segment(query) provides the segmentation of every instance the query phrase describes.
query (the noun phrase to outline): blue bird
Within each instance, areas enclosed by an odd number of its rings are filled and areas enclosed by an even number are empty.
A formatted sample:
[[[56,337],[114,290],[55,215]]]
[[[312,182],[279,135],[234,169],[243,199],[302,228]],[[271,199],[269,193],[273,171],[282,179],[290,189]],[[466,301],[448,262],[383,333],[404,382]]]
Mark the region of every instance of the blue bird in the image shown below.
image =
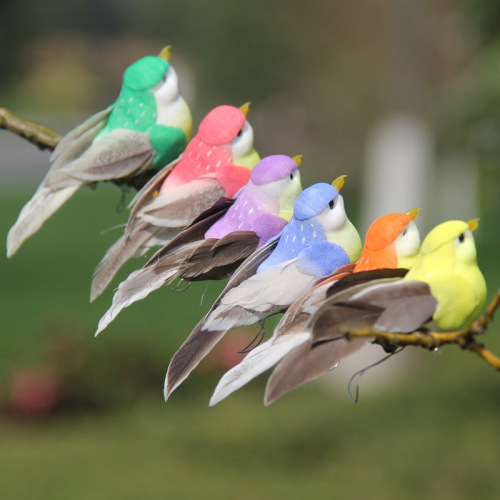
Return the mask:
[[[167,372],[164,392],[166,400],[171,393],[189,374],[229,329],[256,323],[271,315],[285,310],[314,284],[318,278],[332,273],[340,266],[355,262],[359,258],[361,250],[361,240],[357,231],[346,215],[343,199],[339,192],[346,176],[341,176],[331,185],[324,183],[315,184],[302,192],[295,203],[292,218],[280,234],[247,259],[235,273],[208,313],[198,324],[173,357]]]

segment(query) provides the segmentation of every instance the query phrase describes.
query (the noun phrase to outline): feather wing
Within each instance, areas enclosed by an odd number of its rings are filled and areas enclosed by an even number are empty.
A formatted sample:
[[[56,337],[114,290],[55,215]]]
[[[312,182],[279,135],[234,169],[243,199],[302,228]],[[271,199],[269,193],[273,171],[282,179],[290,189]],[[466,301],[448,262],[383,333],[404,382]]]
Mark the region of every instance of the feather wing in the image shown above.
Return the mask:
[[[13,256],[25,240],[39,230],[45,221],[57,211],[80,187],[80,182],[67,176],[64,172],[63,168],[86,151],[91,145],[93,140],[105,125],[112,108],[109,108],[94,115],[64,136],[55,149],[51,156],[52,164],[48,172],[32,198],[22,209],[17,220],[10,230],[7,239],[7,257]]]
[[[150,168],[155,155],[156,154],[146,134],[126,129],[115,129],[104,136],[87,149],[84,153],[61,169],[68,177],[78,180],[83,183],[88,183],[113,180],[136,175]]]
[[[10,257],[15,254],[25,240],[39,230],[46,220],[54,214],[79,188],[78,184],[54,190],[41,185],[29,202],[23,207],[15,223],[9,231],[7,238],[7,256]]]
[[[54,163],[58,160],[58,165],[63,165],[76,158],[91,145],[93,140],[104,127],[113,107],[109,107],[93,115],[81,124],[70,131],[60,141],[50,157],[50,161]]]
[[[212,239],[189,243],[179,248],[175,251],[155,260],[151,260],[145,267],[130,274],[128,278],[120,284],[114,296],[112,305],[100,321],[96,335],[101,331],[118,315],[121,310],[135,302],[144,298],[165,284],[171,282],[175,279],[180,278],[190,281],[206,279],[223,279],[243,261],[258,246],[258,239],[253,232],[238,232],[238,234],[231,234],[219,240]]]
[[[310,338],[309,333],[302,333],[285,337],[273,338],[258,346],[248,353],[246,357],[238,364],[226,373],[219,382],[214,392],[210,401],[210,406],[213,406],[252,380],[259,375],[273,366],[292,350]]]
[[[203,212],[187,227],[183,230],[175,237],[154,254],[148,262],[145,267],[150,265],[160,260],[168,254],[189,243],[196,241],[203,240],[206,232],[217,220],[223,216],[234,202],[234,199],[222,197],[208,209]]]
[[[270,404],[287,392],[291,391],[304,383],[320,376],[328,371],[337,364],[340,360],[361,348],[369,340],[363,339],[357,339],[350,341],[343,339],[337,339],[339,340],[313,345],[310,340],[298,346],[285,358],[279,363],[268,380],[265,393],[264,402],[266,406]]]
[[[190,224],[203,212],[208,209],[220,198],[224,196],[224,191],[215,179],[209,178],[203,178],[189,182],[167,192],[161,193],[140,209],[137,213],[136,217],[141,220],[160,227],[178,227],[183,229]]]
[[[91,288],[91,301],[95,300],[107,287],[121,267],[131,258],[143,254],[152,246],[159,243],[159,239],[166,240],[169,236],[168,229],[156,228],[148,224],[141,224],[136,226],[131,233],[123,235],[109,248],[104,256],[99,263],[94,272]],[[174,228],[170,236],[173,237],[178,233]]]
[[[335,339],[344,335],[347,331],[360,329],[368,327],[386,331],[406,333],[414,331],[430,320],[437,306],[437,302],[430,292],[429,284],[413,280],[402,280],[395,278],[378,280],[376,284],[360,285],[355,293],[345,301],[341,295],[335,295],[321,307],[312,319],[310,324],[315,342]]]
[[[227,290],[239,284],[255,273],[260,264],[268,257],[275,247],[277,243],[277,237],[259,249],[246,259],[230,279],[225,289],[221,294],[208,313],[196,326],[185,341],[174,355],[169,365],[165,381],[164,395],[166,400],[173,391],[177,387],[184,381],[200,362],[225,334],[227,330],[213,331],[202,330],[203,325],[207,315],[217,307]]]
[[[133,227],[138,212],[142,210],[147,204],[159,194],[162,185],[165,180],[172,170],[182,157],[182,156],[177,159],[157,172],[136,194],[129,204],[128,207],[131,211],[127,227]]]
[[[302,273],[296,265],[297,259],[293,259],[278,266],[271,266],[252,276],[226,293],[215,310],[209,314],[205,323],[204,329],[212,330],[229,329],[254,323],[286,308],[299,297],[302,293],[313,285],[315,279],[313,275]]]
[[[386,331],[412,332],[429,320],[436,307],[436,301],[430,294],[428,284],[415,281],[385,278],[380,284],[370,285],[355,285],[351,291],[344,289],[331,297],[327,307],[323,308],[313,317],[308,326],[312,331],[312,337],[294,350],[279,363],[268,381],[265,396],[265,404],[269,405],[285,393],[327,372],[342,359],[358,350],[372,340],[368,338],[347,339],[342,336],[348,331],[370,327]]]
[[[251,231],[236,231],[226,235],[220,239],[208,239],[201,243],[196,251],[191,254],[185,259],[178,263],[176,273],[178,277],[188,281],[197,281],[213,279],[225,279],[231,274],[256,250],[259,243],[259,239],[255,233]]]

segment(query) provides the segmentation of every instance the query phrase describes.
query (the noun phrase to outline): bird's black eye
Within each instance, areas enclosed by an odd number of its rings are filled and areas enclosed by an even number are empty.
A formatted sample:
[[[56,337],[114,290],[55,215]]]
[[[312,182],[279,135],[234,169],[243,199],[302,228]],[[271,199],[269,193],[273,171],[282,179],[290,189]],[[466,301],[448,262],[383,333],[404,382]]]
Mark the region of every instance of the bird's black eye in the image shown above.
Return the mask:
[[[293,180],[293,173],[290,173],[290,179]]]
[[[241,128],[237,135],[237,137],[241,137],[242,133],[242,129]]]
[[[331,209],[333,209],[335,202],[335,201],[333,198],[329,203],[330,210]]]
[[[458,238],[460,243],[462,243],[465,239],[465,233],[462,233]]]

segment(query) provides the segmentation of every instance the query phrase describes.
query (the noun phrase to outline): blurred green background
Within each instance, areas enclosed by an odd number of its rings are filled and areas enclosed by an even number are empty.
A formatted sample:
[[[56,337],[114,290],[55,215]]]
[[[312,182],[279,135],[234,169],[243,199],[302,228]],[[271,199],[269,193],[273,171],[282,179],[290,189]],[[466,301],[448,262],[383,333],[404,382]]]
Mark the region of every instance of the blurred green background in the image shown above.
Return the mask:
[[[128,213],[119,211],[122,193],[113,186],[101,185],[95,190],[83,189],[9,260],[0,258],[0,498],[19,499],[141,498],[148,499],[402,498],[495,499],[500,496],[500,376],[473,355],[450,346],[435,353],[409,349],[363,375],[360,402],[354,405],[345,394],[349,376],[368,362],[360,360],[286,396],[268,408],[261,406],[266,377],[261,377],[213,409],[206,406],[216,382],[257,330],[234,331],[165,404],[162,397],[163,378],[171,356],[217,295],[225,283],[195,284],[184,292],[161,290],[126,310],[95,340],[96,324],[111,302],[112,289],[90,305],[88,301],[92,270],[121,230],[107,230],[125,223]],[[124,69],[138,58],[172,44],[172,59],[196,124],[216,105],[252,102],[250,117],[259,154],[303,154],[303,186],[349,174],[343,192],[351,219],[364,231],[381,206],[365,203],[376,190],[369,179],[377,167],[377,143],[390,158],[418,157],[423,189],[391,170],[378,197],[398,211],[422,206],[418,222],[422,234],[446,217],[482,219],[476,235],[480,265],[487,279],[490,299],[499,287],[500,143],[500,0],[369,0],[321,2],[241,0],[175,1],[54,0],[36,3],[21,0],[2,2],[0,21],[0,103],[18,115],[39,121],[63,133],[116,99]],[[48,168],[48,154],[4,130],[0,134],[0,234],[4,237]],[[414,125],[416,150],[390,149],[376,131],[402,117]],[[500,354],[498,319],[483,337],[488,347]],[[136,259],[120,272],[121,279],[143,262]]]

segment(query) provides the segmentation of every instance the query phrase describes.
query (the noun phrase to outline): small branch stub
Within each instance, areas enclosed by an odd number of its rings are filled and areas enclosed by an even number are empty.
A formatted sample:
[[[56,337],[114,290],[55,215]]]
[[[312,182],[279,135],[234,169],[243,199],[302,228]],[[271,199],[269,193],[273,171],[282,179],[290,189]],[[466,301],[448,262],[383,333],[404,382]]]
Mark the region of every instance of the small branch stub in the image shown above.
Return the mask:
[[[8,130],[24,138],[38,147],[43,150],[44,149],[54,150],[62,136],[53,130],[43,125],[17,117],[6,109],[7,108],[0,107],[0,128]]]

